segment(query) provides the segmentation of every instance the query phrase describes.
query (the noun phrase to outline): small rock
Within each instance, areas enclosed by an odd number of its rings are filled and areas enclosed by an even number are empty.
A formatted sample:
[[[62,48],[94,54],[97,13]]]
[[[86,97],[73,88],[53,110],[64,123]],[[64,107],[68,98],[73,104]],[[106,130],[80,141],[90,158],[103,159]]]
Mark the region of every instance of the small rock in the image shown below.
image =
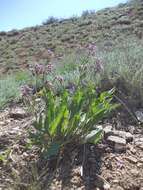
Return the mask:
[[[21,108],[14,108],[16,109],[12,109],[9,113],[10,117],[16,119],[21,119],[27,117],[27,114],[25,110]]]
[[[127,150],[126,149],[126,140],[120,137],[114,136],[109,136],[107,139],[107,140],[109,143],[109,144],[113,146],[115,151],[120,152]]]
[[[114,130],[112,134],[112,135],[121,137],[122,138],[126,139],[127,142],[131,142],[133,139],[133,135],[131,133],[123,131]]]
[[[135,126],[130,125],[129,127],[128,125],[128,129],[131,134],[134,134],[135,130]]]
[[[129,132],[125,132],[125,137],[127,142],[132,142],[133,140],[133,135]]]
[[[112,134],[112,125],[106,125],[103,129],[105,137],[106,136],[108,136]]]
[[[139,161],[137,159],[132,156],[128,156],[130,157],[126,157],[125,159],[134,164],[135,164]]]
[[[140,122],[143,122],[143,112],[141,111],[136,111],[135,114],[137,118]]]

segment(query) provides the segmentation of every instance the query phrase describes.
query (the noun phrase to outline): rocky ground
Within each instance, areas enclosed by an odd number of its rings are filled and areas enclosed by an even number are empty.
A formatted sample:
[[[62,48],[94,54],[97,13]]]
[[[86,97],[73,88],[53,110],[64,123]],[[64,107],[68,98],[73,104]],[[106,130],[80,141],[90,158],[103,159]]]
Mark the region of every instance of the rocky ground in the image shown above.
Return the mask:
[[[0,190],[27,190],[32,189],[40,190],[38,189],[47,190],[67,190],[71,189],[76,190],[105,190],[143,190],[143,128],[139,128],[138,126],[128,126],[128,132],[118,130],[110,123],[102,125],[104,132],[104,140],[98,145],[87,144],[83,146],[76,146],[73,150],[74,144],[66,150],[66,154],[60,161],[57,172],[54,172],[55,164],[55,160],[49,161],[42,160],[38,155],[38,150],[36,147],[30,148],[28,145],[28,129],[31,127],[32,119],[21,107],[17,106],[10,108],[8,108],[0,113]]]

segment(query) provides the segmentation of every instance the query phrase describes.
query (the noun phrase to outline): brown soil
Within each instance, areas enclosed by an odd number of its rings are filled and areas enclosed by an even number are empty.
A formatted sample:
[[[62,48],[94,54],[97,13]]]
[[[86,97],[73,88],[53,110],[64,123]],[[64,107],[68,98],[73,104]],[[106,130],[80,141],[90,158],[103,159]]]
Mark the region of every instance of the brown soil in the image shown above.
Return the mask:
[[[113,149],[109,147],[106,141],[104,141],[100,144],[95,146],[90,144],[80,146],[74,145],[70,146],[65,150],[66,154],[60,158],[56,173],[55,170],[57,161],[56,159],[50,160],[52,161],[42,159],[39,155],[38,150],[35,146],[31,149],[27,147],[28,139],[28,130],[31,126],[32,118],[29,116],[13,118],[10,114],[10,107],[1,112],[0,115],[0,154],[5,153],[5,159],[0,162],[0,190],[40,190],[89,190],[102,190],[106,189],[115,190],[142,190],[143,186],[143,145],[138,143],[138,139],[143,140],[143,129],[138,128],[137,132],[134,132],[134,141],[127,144],[126,152],[116,154]],[[80,171],[83,167],[83,172]]]

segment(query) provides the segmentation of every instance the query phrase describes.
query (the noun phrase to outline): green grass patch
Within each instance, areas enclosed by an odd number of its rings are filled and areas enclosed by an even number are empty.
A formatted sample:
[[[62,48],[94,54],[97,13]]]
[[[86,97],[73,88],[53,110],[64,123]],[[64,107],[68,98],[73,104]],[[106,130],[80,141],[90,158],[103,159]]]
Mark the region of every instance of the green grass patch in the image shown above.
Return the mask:
[[[22,72],[18,72],[10,75],[4,76],[0,78],[0,108],[2,108],[8,103],[12,101],[15,101],[19,99],[20,97],[20,86],[27,83],[30,84],[32,84],[32,78],[31,78],[29,73],[25,71],[20,71]]]

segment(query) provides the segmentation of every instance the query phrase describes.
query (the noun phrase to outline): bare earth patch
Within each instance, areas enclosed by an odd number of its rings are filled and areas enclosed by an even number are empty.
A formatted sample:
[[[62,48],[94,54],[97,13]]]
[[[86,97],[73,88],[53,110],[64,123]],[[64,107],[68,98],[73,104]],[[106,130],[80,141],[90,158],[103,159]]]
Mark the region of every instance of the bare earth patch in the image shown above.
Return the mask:
[[[29,148],[28,143],[28,130],[31,126],[32,122],[31,116],[25,114],[25,113],[21,107],[17,106],[12,109],[8,108],[0,113],[0,185],[0,190],[28,190],[32,189],[41,190],[80,190],[101,190],[105,189],[114,190],[142,190],[143,184],[143,129],[139,129],[140,132],[136,133],[134,132],[132,141],[126,144],[126,151],[118,152],[105,140],[100,144],[95,146],[87,143],[86,147],[73,145],[69,147],[65,150],[66,154],[61,158],[56,172],[55,173],[56,164],[56,160],[54,159],[50,161],[42,159],[39,155],[38,149],[35,147]],[[83,176],[82,173],[82,167],[83,169]]]

